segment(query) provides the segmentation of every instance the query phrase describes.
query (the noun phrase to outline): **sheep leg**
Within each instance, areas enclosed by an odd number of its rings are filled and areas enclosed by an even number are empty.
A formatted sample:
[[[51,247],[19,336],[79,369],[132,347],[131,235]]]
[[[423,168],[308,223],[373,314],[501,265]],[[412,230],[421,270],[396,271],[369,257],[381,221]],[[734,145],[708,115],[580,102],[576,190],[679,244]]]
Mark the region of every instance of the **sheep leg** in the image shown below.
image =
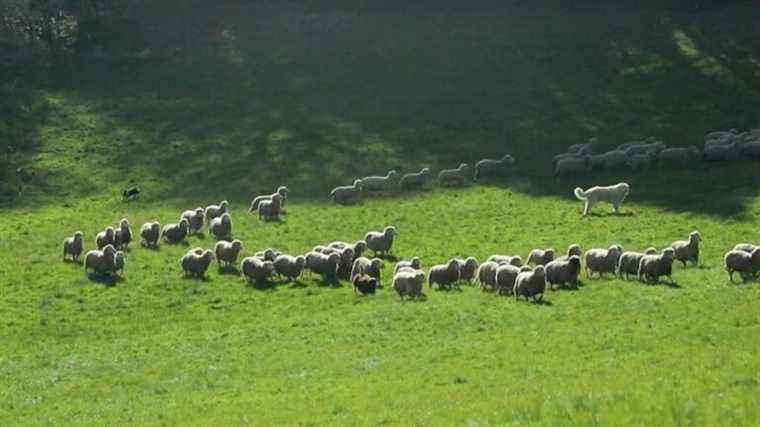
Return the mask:
[[[588,198],[585,202],[584,207],[583,216],[586,216],[588,213],[590,206],[590,202],[589,204]]]

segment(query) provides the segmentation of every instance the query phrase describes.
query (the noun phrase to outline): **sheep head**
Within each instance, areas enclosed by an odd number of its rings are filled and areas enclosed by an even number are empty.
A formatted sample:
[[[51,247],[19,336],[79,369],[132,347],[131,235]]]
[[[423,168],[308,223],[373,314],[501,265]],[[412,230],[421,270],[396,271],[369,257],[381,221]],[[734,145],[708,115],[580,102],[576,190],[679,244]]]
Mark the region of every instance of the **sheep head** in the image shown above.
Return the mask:
[[[84,236],[84,233],[80,231],[78,231],[74,233],[74,241],[75,241],[79,242],[83,240]]]
[[[573,255],[568,258],[568,264],[572,265],[578,268],[580,268],[581,262],[580,256],[578,255]]]
[[[695,244],[702,241],[702,239],[700,233],[697,231],[692,231],[694,232],[690,233],[690,243]]]
[[[230,217],[229,213],[224,213],[220,218],[221,223],[226,225],[231,223],[231,215]]]
[[[533,271],[534,276],[543,277],[545,276],[545,267],[541,265],[538,265]]]
[[[184,219],[181,219],[178,226],[181,232],[186,233],[189,228],[189,222],[188,220],[183,218]]]
[[[567,254],[568,257],[571,257],[575,255],[579,256],[582,255],[582,251],[580,245],[576,244],[573,244],[568,247]]]
[[[304,267],[306,260],[307,259],[303,256],[297,256],[295,259],[295,263],[298,268],[301,269]]]
[[[122,218],[120,222],[120,228],[123,230],[128,229],[130,225],[128,220],[126,218]]]
[[[418,257],[414,257],[411,261],[411,267],[418,270],[421,268],[421,261]]]
[[[502,163],[509,164],[514,164],[515,162],[514,158],[511,155],[507,154],[501,158]]]
[[[385,228],[384,233],[385,236],[388,237],[397,235],[398,233],[395,227],[393,226],[389,226]]]
[[[670,247],[663,249],[663,250],[661,255],[663,259],[667,259],[671,260],[675,257],[675,253],[674,248]]]
[[[373,258],[370,263],[372,269],[380,269],[384,267],[384,264],[382,260],[378,258]]]
[[[646,249],[644,253],[647,255],[656,254],[657,252],[656,248],[652,247],[650,247]]]
[[[516,267],[522,267],[523,263],[521,257],[519,256],[515,256],[510,259],[510,264]]]

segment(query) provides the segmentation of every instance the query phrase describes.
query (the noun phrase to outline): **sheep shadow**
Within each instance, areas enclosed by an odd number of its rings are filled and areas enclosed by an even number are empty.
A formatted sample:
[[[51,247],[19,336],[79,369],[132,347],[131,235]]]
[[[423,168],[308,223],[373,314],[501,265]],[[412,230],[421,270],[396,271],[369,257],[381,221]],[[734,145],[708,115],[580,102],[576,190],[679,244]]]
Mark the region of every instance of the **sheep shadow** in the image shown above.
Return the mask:
[[[308,287],[308,285],[299,280],[297,280],[290,282],[286,280],[282,282],[283,284],[290,283],[289,289],[300,289]]]
[[[428,300],[428,296],[424,293],[420,294],[422,295],[416,296],[402,296],[398,297],[399,301],[405,303],[422,303],[427,301]]]
[[[81,267],[82,265],[83,267],[83,261],[81,258],[76,260],[68,258],[62,260],[66,264],[73,264]]]
[[[92,282],[101,284],[108,288],[115,287],[117,283],[121,282],[125,279],[118,275],[106,275],[95,273],[87,273],[88,280]]]
[[[218,266],[217,272],[218,271],[220,275],[232,275],[239,276],[241,273],[239,269],[236,267],[231,265],[229,266]]]
[[[161,250],[161,246],[159,245],[141,245],[142,248],[151,251],[156,252],[160,252]]]
[[[401,259],[396,256],[391,254],[385,254],[381,255],[373,254],[373,258],[377,258],[390,262],[397,262]]]
[[[323,287],[338,288],[342,287],[342,284],[340,280],[336,277],[332,278],[323,278],[318,282],[319,286]]]
[[[205,233],[199,232],[197,232],[195,233],[189,236],[191,236],[196,238],[199,240],[206,240],[207,236]]]
[[[591,212],[586,216],[591,217],[601,218],[612,217],[633,217],[634,213],[630,211],[625,211],[627,212],[614,213],[616,212]]]
[[[202,276],[187,275],[183,275],[181,279],[185,281],[204,282],[211,282],[211,278],[210,277],[206,275]]]
[[[457,292],[461,293],[462,291],[461,287],[459,286],[438,286],[434,288],[429,288],[433,291],[438,292],[447,292],[445,293]]]
[[[249,280],[245,282],[247,287],[261,291],[275,291],[277,288],[277,284],[271,280],[259,281],[261,280],[253,281]]]

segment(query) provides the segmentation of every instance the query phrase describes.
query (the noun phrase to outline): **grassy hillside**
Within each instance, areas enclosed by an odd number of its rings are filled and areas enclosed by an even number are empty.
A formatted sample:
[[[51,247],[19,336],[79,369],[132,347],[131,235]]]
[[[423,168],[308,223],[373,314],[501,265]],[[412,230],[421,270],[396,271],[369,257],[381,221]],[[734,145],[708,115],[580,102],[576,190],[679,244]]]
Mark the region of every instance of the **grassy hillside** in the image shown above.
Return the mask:
[[[0,424],[356,424],[709,425],[758,425],[760,408],[753,397],[760,383],[758,285],[731,285],[722,267],[722,254],[740,240],[760,243],[760,179],[756,162],[637,174],[621,173],[555,181],[545,157],[594,136],[607,146],[654,134],[672,145],[698,144],[707,130],[756,127],[760,124],[760,70],[755,7],[748,3],[694,10],[648,6],[536,6],[514,2],[501,6],[383,9],[366,4],[328,8],[286,2],[276,6],[240,6],[226,23],[233,33],[221,55],[182,64],[148,57],[81,60],[30,74],[4,68],[20,108],[2,111],[0,133],[15,150],[4,152],[0,258]],[[230,199],[236,237],[244,241],[247,255],[270,246],[295,254],[331,240],[355,240],[390,223],[399,228],[395,257],[420,256],[427,268],[455,256],[525,255],[534,247],[565,248],[576,241],[585,249],[618,243],[630,250],[664,246],[698,228],[704,237],[700,267],[675,268],[676,287],[585,278],[579,290],[551,292],[541,306],[499,297],[469,287],[449,292],[426,289],[426,300],[401,303],[388,288],[392,262],[384,269],[385,288],[372,298],[356,297],[348,286],[327,286],[314,279],[256,288],[213,267],[206,281],[182,279],[178,260],[190,246],[212,247],[212,237],[192,237],[187,245],[129,249],[125,278],[115,283],[87,278],[79,265],[60,262],[61,239],[80,229],[90,249],[96,232],[126,216],[136,228],[145,221],[174,222],[181,210]],[[323,200],[331,187],[363,174],[448,166],[506,152],[518,158],[518,171],[506,179],[461,189],[387,195],[350,208],[329,205]],[[585,219],[571,188],[621,180],[631,183],[632,193],[620,216],[608,215],[606,205]],[[269,192],[282,182],[292,189],[294,199],[283,222],[263,224],[244,212],[252,194]],[[37,174],[20,198],[12,194],[11,171],[22,164]],[[120,203],[119,191],[133,181],[146,191],[137,203]]]

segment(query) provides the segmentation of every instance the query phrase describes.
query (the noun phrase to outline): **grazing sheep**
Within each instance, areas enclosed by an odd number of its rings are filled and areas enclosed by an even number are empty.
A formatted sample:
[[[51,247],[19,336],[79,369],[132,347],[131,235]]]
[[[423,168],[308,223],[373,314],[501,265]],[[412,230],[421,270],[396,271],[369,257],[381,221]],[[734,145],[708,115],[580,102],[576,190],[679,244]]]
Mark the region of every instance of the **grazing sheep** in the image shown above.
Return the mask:
[[[121,251],[117,251],[114,255],[113,273],[123,275],[125,266],[125,253]]]
[[[760,141],[755,141],[744,143],[741,147],[741,154],[745,157],[749,159],[755,160],[760,159]]]
[[[186,219],[188,222],[188,233],[191,234],[197,233],[201,231],[203,227],[205,219],[205,213],[203,207],[199,207],[194,210],[189,210],[185,211],[181,214],[180,219]]]
[[[140,234],[141,238],[141,245],[148,247],[157,247],[161,236],[161,226],[159,222],[149,222],[143,224],[141,228]]]
[[[647,155],[654,154],[655,156],[660,152],[666,148],[665,144],[661,142],[651,142],[653,143],[634,144],[624,149],[623,152],[629,157],[640,155]]]
[[[636,171],[642,171],[650,169],[653,164],[655,159],[657,158],[657,154],[653,152],[650,153],[638,154],[630,156],[627,160],[626,164],[631,170]]]
[[[526,300],[531,297],[535,301],[541,301],[546,288],[545,271],[544,266],[539,265],[532,271],[524,271],[520,272],[515,280],[513,291],[516,300],[522,295]]]
[[[733,250],[726,253],[724,258],[726,271],[728,272],[730,281],[733,282],[733,275],[735,272],[739,272],[745,282],[749,277],[755,277],[760,269],[760,248],[756,248],[751,252],[747,252],[739,250]]]
[[[538,249],[532,250],[528,256],[527,260],[527,264],[540,265],[544,265],[554,260],[555,256],[555,252],[553,248],[549,248],[544,250]]]
[[[511,155],[508,154],[503,156],[500,160],[486,159],[481,160],[476,163],[475,168],[474,180],[477,181],[482,178],[492,176],[498,176],[506,172],[509,168],[514,165],[515,161]]]
[[[63,244],[63,259],[66,260],[69,255],[73,261],[78,261],[83,251],[84,247],[84,234],[80,231],[76,231],[73,236],[68,238],[64,239]]]
[[[592,169],[603,169],[616,171],[617,170],[621,170],[623,166],[625,166],[628,159],[626,152],[619,150],[614,150],[601,154],[592,156]]]
[[[374,191],[382,191],[387,189],[394,184],[395,181],[398,174],[396,170],[391,170],[384,176],[371,176],[365,177],[359,180],[362,190],[371,192]]]
[[[460,266],[460,282],[470,283],[473,281],[476,275],[479,268],[479,264],[476,258],[472,257],[469,257],[465,259],[456,258],[456,260]]]
[[[617,276],[626,280],[628,280],[630,275],[638,275],[638,270],[641,259],[646,255],[656,254],[657,250],[651,246],[650,248],[646,249],[644,253],[640,253],[631,251],[624,252],[620,255],[617,266]]]
[[[702,160],[710,162],[738,160],[741,156],[741,147],[738,142],[733,142],[729,144],[705,144],[702,154]]]
[[[352,283],[355,294],[357,291],[363,295],[375,294],[376,290],[378,286],[379,279],[370,276],[365,274],[360,274],[355,276],[352,280]]]
[[[115,232],[113,227],[109,226],[103,231],[99,232],[96,236],[96,245],[99,250],[101,250],[107,245],[114,245]]]
[[[660,255],[650,254],[652,255],[644,255],[640,261],[638,273],[638,280],[642,281],[644,280],[658,282],[661,276],[666,276],[672,284],[673,282],[672,276],[672,262],[673,264],[675,254],[673,248],[665,248]]]
[[[104,246],[102,250],[93,250],[86,252],[84,260],[84,268],[87,273],[91,268],[93,272],[97,274],[111,274],[114,270],[114,262],[116,250],[113,245],[107,244],[109,245]]]
[[[251,203],[249,209],[249,213],[258,212],[260,204],[265,201],[270,201],[275,194],[279,195],[281,200],[281,208],[285,206],[285,203],[289,189],[284,186],[280,186],[275,193],[267,195],[263,195],[255,197]]]
[[[209,230],[212,235],[217,239],[221,239],[230,238],[232,234],[232,224],[231,217],[229,213],[223,213],[222,215],[211,220],[209,226]]]
[[[376,257],[379,252],[382,257],[391,251],[394,240],[394,238],[398,233],[395,227],[391,226],[387,226],[382,233],[374,231],[366,233],[364,240],[366,243],[368,249],[372,250]]]
[[[426,277],[424,272],[420,270],[415,270],[411,271],[401,271],[395,274],[393,280],[393,285],[394,289],[401,298],[408,296],[412,298],[423,296],[422,290]]]
[[[234,240],[231,242],[221,241],[216,243],[214,250],[215,257],[220,267],[228,266],[233,266],[237,261],[240,252],[244,249],[241,240]]]
[[[306,255],[306,268],[307,268],[314,273],[321,275],[324,281],[337,281],[337,272],[341,259],[339,254],[335,253],[327,255],[321,253],[311,252]]]
[[[674,250],[675,254],[675,259],[682,262],[684,267],[686,267],[687,261],[693,261],[695,265],[698,265],[699,257],[699,245],[702,240],[700,233],[697,231],[690,232],[689,241],[676,241],[671,244],[671,246]]]
[[[259,220],[263,220],[267,221],[274,220],[279,220],[282,210],[282,204],[281,206],[282,199],[279,194],[273,194],[270,200],[266,200],[261,202],[258,206],[259,216]]]
[[[430,289],[434,284],[438,284],[439,289],[445,288],[449,288],[452,286],[456,286],[460,278],[460,269],[459,264],[454,258],[446,264],[433,266],[429,271],[428,282]]]
[[[407,260],[399,261],[395,266],[394,271],[394,275],[402,268],[411,268],[415,270],[420,270],[422,266],[421,260],[417,256],[408,261]]]
[[[222,200],[219,205],[209,205],[205,210],[205,214],[206,220],[211,224],[212,220],[222,215],[223,214],[228,212],[228,203],[226,200]]]
[[[516,279],[521,272],[521,268],[508,264],[499,265],[495,273],[495,287],[499,295],[503,295],[507,294],[512,295]]]
[[[738,244],[732,249],[735,250],[742,251],[750,253],[754,251],[758,246],[758,245],[751,244],[747,243],[740,243],[742,244]]]
[[[692,146],[687,148],[670,148],[662,150],[659,154],[659,165],[661,168],[667,166],[694,166],[701,157],[700,151],[697,147]]]
[[[276,270],[272,261],[262,261],[261,259],[254,257],[247,257],[242,260],[240,268],[242,276],[250,283],[261,283],[270,280]]]
[[[348,204],[359,203],[361,191],[361,180],[356,179],[352,185],[348,186],[340,186],[333,189],[328,198],[338,204]]]
[[[359,257],[354,260],[350,274],[350,278],[353,282],[354,278],[359,275],[368,275],[374,278],[378,279],[378,283],[381,279],[381,269],[383,268],[384,264],[382,260],[378,258],[369,259],[364,257]]]
[[[481,290],[486,291],[493,291],[496,286],[496,276],[497,270],[500,265],[493,261],[488,261],[482,264],[481,264],[478,270],[478,280]],[[509,264],[502,264],[505,265],[511,265]]]
[[[281,255],[281,252],[271,248],[268,248],[263,251],[260,251],[254,254],[254,257],[258,258],[263,261],[271,261],[273,262],[277,257]]]
[[[518,267],[522,267],[523,262],[520,256],[493,255],[487,259],[487,262],[495,262],[500,265],[509,264]]]
[[[400,188],[404,190],[418,189],[424,187],[430,179],[430,172],[429,168],[423,168],[420,172],[416,173],[411,173],[403,175],[400,180],[399,183]]]
[[[203,278],[214,257],[212,250],[204,250],[201,248],[196,248],[189,251],[182,257],[180,262],[185,276],[192,276],[200,278]]]
[[[572,255],[565,260],[556,260],[546,264],[545,269],[546,281],[550,286],[557,285],[563,286],[568,283],[572,284],[575,287],[577,287],[581,268],[581,260],[579,255]]]
[[[462,162],[457,169],[445,169],[440,171],[438,175],[438,183],[440,186],[459,185],[464,185],[467,181],[467,172],[469,168],[468,164]]]
[[[618,261],[623,251],[621,245],[613,245],[607,249],[596,248],[588,250],[585,254],[585,267],[587,275],[590,279],[594,272],[598,273],[600,278],[603,277],[604,273],[615,273]]]
[[[120,220],[119,229],[114,232],[114,246],[118,249],[123,248],[127,248],[129,244],[132,240],[132,233],[129,222],[126,218]]]
[[[176,244],[182,242],[186,238],[188,234],[189,224],[187,220],[183,219],[177,224],[168,224],[164,226],[161,232],[161,238],[165,238],[168,243],[172,244]]]
[[[289,255],[281,255],[276,257],[273,263],[275,270],[278,275],[286,277],[288,280],[293,281],[297,280],[303,271],[305,264],[305,256],[298,256],[294,257]]]
[[[585,174],[592,171],[592,157],[587,155],[588,156],[576,157],[570,157],[561,159],[556,162],[554,169],[554,173],[556,177],[578,174]]]
[[[575,188],[574,194],[578,200],[584,201],[584,205],[583,216],[586,216],[596,204],[603,201],[611,204],[615,213],[619,213],[619,209],[623,202],[630,192],[630,186],[626,183],[622,182],[615,185],[609,186],[594,186],[584,191],[579,187]]]

